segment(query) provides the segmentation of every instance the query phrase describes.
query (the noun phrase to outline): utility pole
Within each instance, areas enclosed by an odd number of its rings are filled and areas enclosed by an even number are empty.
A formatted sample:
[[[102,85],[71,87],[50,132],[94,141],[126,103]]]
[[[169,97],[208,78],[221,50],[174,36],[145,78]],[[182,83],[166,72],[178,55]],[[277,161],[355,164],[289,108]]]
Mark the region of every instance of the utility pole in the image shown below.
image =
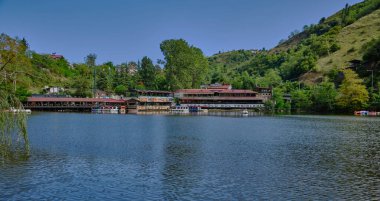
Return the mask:
[[[95,98],[96,94],[96,67],[95,66],[91,66],[93,67],[93,98]]]

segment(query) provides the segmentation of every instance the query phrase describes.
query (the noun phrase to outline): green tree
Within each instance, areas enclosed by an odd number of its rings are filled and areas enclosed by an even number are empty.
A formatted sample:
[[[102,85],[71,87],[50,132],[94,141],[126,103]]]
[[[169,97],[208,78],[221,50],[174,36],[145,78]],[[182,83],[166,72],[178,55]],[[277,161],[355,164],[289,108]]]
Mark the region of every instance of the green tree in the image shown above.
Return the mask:
[[[304,89],[300,89],[292,91],[291,95],[292,101],[292,109],[296,110],[299,114],[299,112],[304,112],[310,110],[310,106],[312,105],[312,101],[311,100],[309,91]]]
[[[88,55],[87,55],[85,59],[86,64],[90,67],[92,67],[96,66],[96,61],[97,55],[92,53]]]
[[[359,110],[367,107],[368,99],[369,101],[369,96],[368,92],[363,84],[363,80],[359,78],[357,74],[353,71],[351,69],[347,69],[343,71],[344,75],[344,77],[343,81],[338,90],[338,93],[336,101],[338,107],[339,105],[340,109],[342,109],[348,112],[352,112],[354,110]]]
[[[115,93],[119,95],[126,95],[127,89],[127,87],[123,85],[118,85],[115,89]]]
[[[104,91],[108,93],[112,93],[113,91],[113,87],[115,75],[115,69],[112,63],[113,62],[107,62],[100,66],[96,67],[97,74],[96,85],[97,83],[97,88]]]
[[[296,50],[292,50],[288,55],[288,57],[286,61],[281,65],[280,70],[281,74],[284,79],[288,79],[292,80],[297,78],[303,74],[311,70],[315,67],[317,59],[317,57],[309,47],[302,45]]]
[[[165,58],[165,69],[166,79],[168,83],[169,90],[175,90],[181,88],[198,88],[206,79],[208,71],[208,61],[205,57],[200,49],[189,45],[186,41],[182,39],[176,40],[172,39],[163,41],[160,46],[162,52]]]
[[[257,80],[257,84],[262,87],[274,87],[278,86],[282,83],[282,79],[278,71],[273,69],[268,69],[270,70],[267,70],[264,76],[265,77],[259,77]]]
[[[92,53],[88,55],[87,55],[85,59],[86,65],[91,68],[92,68],[93,72],[93,86],[92,84],[93,90],[92,92],[93,94],[94,97],[96,93],[96,88],[97,84],[96,77],[97,72],[96,71],[96,61],[97,55]],[[80,86],[80,82],[77,82],[78,86]],[[84,83],[86,82],[82,82],[82,84]],[[77,79],[76,81],[78,81]]]
[[[115,77],[113,81],[114,81],[113,86],[116,87],[119,85],[122,85],[128,87],[128,82],[129,84],[130,77],[128,73],[128,70],[127,63],[123,63],[115,67]]]
[[[273,108],[272,107],[271,111],[280,113],[289,112],[291,107],[290,103],[285,100],[284,97],[286,91],[285,89],[280,87],[275,87],[277,88],[273,88],[273,93],[271,102],[273,103],[271,104],[270,104]]]
[[[366,63],[373,69],[380,69],[380,38],[376,40],[373,40],[367,44],[367,47],[364,53],[363,58],[364,63]]]
[[[91,81],[89,79],[85,79],[80,77],[75,77],[73,81],[72,86],[75,90],[73,95],[77,97],[90,97],[92,96],[91,89]]]
[[[334,111],[335,107],[335,102],[337,94],[334,83],[329,82],[325,81],[313,87],[311,94],[311,98],[313,103],[313,111],[321,113],[330,112]]]
[[[92,74],[92,69],[85,64],[74,64],[74,75],[72,79],[71,80],[70,86],[73,90],[72,95],[76,96],[77,97],[91,97],[92,95],[91,90],[93,85],[91,83],[93,75]]]
[[[29,144],[26,126],[26,118],[25,114],[18,114],[14,115],[7,112],[10,108],[22,109],[22,104],[18,98],[13,86],[12,85],[14,81],[9,75],[11,75],[17,72],[17,67],[24,65],[28,65],[30,61],[26,55],[26,52],[28,48],[25,41],[14,39],[4,34],[0,34],[0,108],[0,162],[11,159],[26,159],[29,155]]]
[[[25,87],[21,86],[22,87],[17,87],[17,89],[15,93],[15,94],[19,101],[20,100],[22,102],[28,101],[27,100],[27,99],[30,95],[31,97],[31,94]]]
[[[155,67],[153,64],[152,60],[146,56],[141,60],[141,67],[139,71],[140,76],[142,80],[142,81],[146,87],[146,88],[151,89],[155,89],[156,85],[156,74],[157,72]]]
[[[249,72],[244,71],[242,75],[241,74],[242,86],[239,88],[244,89],[251,89],[255,88],[255,80],[247,73]]]

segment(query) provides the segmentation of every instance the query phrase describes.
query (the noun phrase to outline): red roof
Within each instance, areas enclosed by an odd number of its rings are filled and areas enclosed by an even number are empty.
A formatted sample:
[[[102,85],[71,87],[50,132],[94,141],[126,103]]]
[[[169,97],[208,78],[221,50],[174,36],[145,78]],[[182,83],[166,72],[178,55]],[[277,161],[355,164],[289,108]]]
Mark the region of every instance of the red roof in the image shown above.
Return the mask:
[[[235,94],[239,93],[244,94],[248,94],[257,93],[257,92],[250,90],[241,90],[233,89],[229,90],[223,89],[180,89],[182,90],[177,90],[176,93],[196,94],[212,94],[216,93],[231,94]]]
[[[224,90],[218,93],[224,93],[226,94],[233,93],[237,94],[236,93],[248,94],[257,93],[257,92],[250,90],[239,90],[235,89],[237,90]]]
[[[63,55],[59,55],[53,54],[49,56],[54,59],[58,59],[63,58]]]
[[[205,94],[214,94],[215,91],[219,91],[217,90],[201,89],[180,89],[182,90],[178,90],[174,93],[190,93]]]
[[[93,98],[66,98],[48,97],[28,97],[28,102],[97,102],[116,103],[123,103],[126,101],[122,100],[111,99]]]
[[[215,96],[213,97],[183,97],[179,99],[182,100],[212,100],[216,101],[221,100],[263,100],[263,98],[261,97],[252,97],[248,96],[244,97],[229,97],[219,96]]]

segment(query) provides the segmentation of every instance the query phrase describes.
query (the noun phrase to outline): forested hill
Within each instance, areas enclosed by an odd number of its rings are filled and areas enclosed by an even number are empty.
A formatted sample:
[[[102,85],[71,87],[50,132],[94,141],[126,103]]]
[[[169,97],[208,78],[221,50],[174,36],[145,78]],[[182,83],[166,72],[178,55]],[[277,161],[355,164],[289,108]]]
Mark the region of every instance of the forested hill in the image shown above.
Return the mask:
[[[318,23],[304,26],[302,32],[296,30],[290,34],[287,40],[280,40],[279,45],[270,50],[239,50],[216,54],[209,58],[210,63],[210,67],[214,73],[209,77],[214,83],[215,81],[233,83],[237,88],[241,84],[243,79],[248,75],[254,79],[254,84],[261,85],[267,85],[264,78],[269,69],[272,75],[274,69],[283,80],[295,81],[300,80],[306,83],[317,83],[323,80],[324,77],[331,76],[342,68],[349,66],[349,61],[356,60],[362,60],[366,51],[380,36],[380,0],[367,0],[351,6],[349,5],[331,16],[326,18],[322,17]],[[367,77],[368,73],[361,76]]]
[[[131,61],[120,64],[115,64],[108,62],[101,64],[96,64],[96,54],[89,54],[84,63],[70,64],[62,55],[43,54],[32,51],[25,39],[13,38],[4,33],[0,35],[0,93],[15,94],[22,100],[31,93],[42,93],[43,86],[55,86],[66,89],[61,95],[70,95],[76,97],[93,97],[93,88],[109,95],[117,94],[127,96],[129,91],[134,89],[167,90],[173,91],[185,88],[199,88],[201,84],[217,83],[230,83],[235,89],[254,89],[258,87],[273,87],[274,96],[267,103],[268,108],[278,111],[288,111],[292,110],[310,112],[350,112],[354,110],[369,109],[380,111],[380,0],[366,0],[353,6],[347,5],[335,14],[326,18],[322,17],[318,23],[304,26],[302,32],[295,31],[290,34],[287,40],[281,40],[278,46],[270,50],[239,50],[219,53],[207,58],[200,49],[181,39],[171,39],[163,41],[159,46],[165,58],[155,64],[150,58],[144,57],[139,61]],[[283,100],[285,94],[290,94],[292,99],[291,103]],[[350,61],[355,61],[352,67]]]

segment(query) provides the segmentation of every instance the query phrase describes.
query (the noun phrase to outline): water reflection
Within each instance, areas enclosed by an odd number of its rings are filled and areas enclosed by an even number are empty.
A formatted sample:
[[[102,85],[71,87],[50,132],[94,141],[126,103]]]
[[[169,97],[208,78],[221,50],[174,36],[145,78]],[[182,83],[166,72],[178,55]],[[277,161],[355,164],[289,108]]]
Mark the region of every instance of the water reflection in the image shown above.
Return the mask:
[[[380,118],[368,118],[309,116],[254,117],[242,118],[222,116],[112,115],[71,114],[41,113],[32,115],[29,121],[29,130],[32,149],[32,158],[28,161],[0,166],[0,179],[1,199],[14,200],[37,199],[37,200],[64,199],[95,200],[123,199],[132,200],[140,199],[147,200],[251,200],[285,200],[332,200],[336,199],[373,200],[380,200]]]
[[[298,176],[306,181],[307,186],[316,185],[320,188],[314,189],[315,199],[322,195],[328,199],[341,198],[359,200],[364,198],[368,200],[379,198],[380,176],[380,127],[377,126],[379,119],[357,119],[349,117],[330,118],[296,117],[297,126],[295,127],[295,131],[291,138],[282,148],[288,152],[280,151],[292,160],[284,162],[284,166],[296,171]],[[343,190],[336,189],[350,189],[349,193]],[[324,189],[324,183],[330,183]],[[317,175],[320,180],[314,180]],[[290,121],[295,120],[292,117]]]

